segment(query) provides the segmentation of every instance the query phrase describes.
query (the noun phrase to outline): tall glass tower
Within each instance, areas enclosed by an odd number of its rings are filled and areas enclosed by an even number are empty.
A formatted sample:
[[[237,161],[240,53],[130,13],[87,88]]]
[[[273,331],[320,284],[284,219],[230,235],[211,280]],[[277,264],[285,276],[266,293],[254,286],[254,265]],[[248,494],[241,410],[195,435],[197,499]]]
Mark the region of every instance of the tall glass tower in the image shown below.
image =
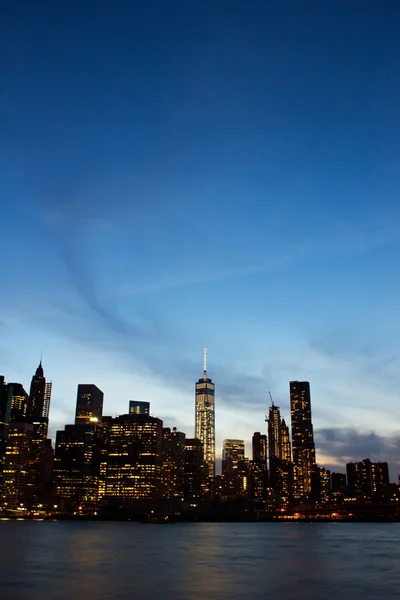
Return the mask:
[[[306,381],[290,381],[290,395],[292,439],[293,473],[293,491],[294,499],[298,501],[308,501],[311,495],[311,488],[312,476],[316,468],[315,449],[311,410],[310,384]]]
[[[204,459],[208,467],[210,477],[214,477],[215,473],[215,386],[211,379],[207,377],[207,363],[206,348],[204,348],[204,366],[203,377],[198,380],[195,387],[196,399],[195,437],[195,438],[200,439],[203,445]]]

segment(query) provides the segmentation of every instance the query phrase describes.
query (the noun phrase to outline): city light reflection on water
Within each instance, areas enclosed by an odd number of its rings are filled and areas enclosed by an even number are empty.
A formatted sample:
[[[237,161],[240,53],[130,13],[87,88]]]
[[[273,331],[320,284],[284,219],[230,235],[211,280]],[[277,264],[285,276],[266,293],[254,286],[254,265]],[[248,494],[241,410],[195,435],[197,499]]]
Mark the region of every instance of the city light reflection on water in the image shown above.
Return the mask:
[[[177,524],[165,526],[131,523],[20,522],[9,521],[0,523],[0,542],[3,549],[0,576],[0,598],[23,600],[70,600],[78,597],[84,600],[148,600],[158,598],[165,600],[210,598],[214,600],[263,598],[293,600],[331,598],[351,599],[362,594],[363,600],[398,597],[400,550],[398,544],[400,528],[397,524],[309,524],[303,523],[227,524]]]

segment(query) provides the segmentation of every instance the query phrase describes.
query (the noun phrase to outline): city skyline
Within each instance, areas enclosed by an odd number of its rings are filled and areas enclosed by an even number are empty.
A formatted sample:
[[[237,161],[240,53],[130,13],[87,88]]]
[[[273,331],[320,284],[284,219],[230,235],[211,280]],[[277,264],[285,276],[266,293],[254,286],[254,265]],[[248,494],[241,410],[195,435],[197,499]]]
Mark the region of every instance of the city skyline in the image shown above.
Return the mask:
[[[1,365],[9,380],[29,382],[42,350],[53,384],[51,414],[52,432],[70,420],[78,382],[92,381],[104,391],[110,413],[122,413],[127,389],[131,398],[150,400],[156,415],[188,432],[192,427],[192,385],[198,377],[199,345],[210,347],[210,373],[217,386],[217,448],[230,434],[250,441],[253,428],[262,430],[268,389],[288,417],[287,381],[298,379],[313,382],[315,439],[323,464],[345,463],[346,456],[386,455],[399,471],[400,424],[398,332],[400,225],[398,162],[399,114],[397,3],[316,3],[306,9],[293,0],[277,5],[232,3],[228,12],[216,3],[188,3],[176,10],[162,1],[142,8],[124,0],[116,7],[96,6],[96,20],[90,11],[56,3],[45,8],[33,2],[6,3],[0,25],[1,73],[4,84],[0,104],[3,121],[0,155],[0,196],[3,202],[4,285],[0,300]]]
[[[152,400],[125,400],[123,410],[116,412],[109,411],[103,407],[104,392],[94,384],[78,384],[76,386],[73,413],[75,417],[71,419],[68,415],[63,423],[55,425],[48,417],[48,407],[50,403],[50,397],[46,408],[45,395],[41,411],[46,414],[46,434],[48,425],[49,437],[55,444],[56,432],[63,429],[66,423],[77,419],[78,405],[83,407],[82,415],[87,415],[83,418],[88,424],[93,416],[96,422],[101,413],[114,418],[130,414],[145,414],[161,419],[167,428],[176,428],[184,432],[187,437],[195,437],[195,426],[186,428],[180,426],[179,417],[175,421],[171,415],[165,420],[152,410]],[[244,437],[245,449],[245,456],[249,457],[253,456],[254,448],[254,435],[261,432],[261,437],[268,439],[268,464],[275,457],[286,460],[292,453],[292,440],[293,414],[290,407],[291,390],[293,385],[306,384],[306,393],[309,403],[310,395],[310,382],[288,381],[288,408],[281,413],[280,409],[273,400],[270,392],[267,393],[269,405],[265,404],[264,411],[269,410],[269,418],[260,419],[261,414],[256,414],[254,420],[262,421],[263,425],[258,432],[256,426],[250,427],[251,433],[249,438]],[[388,461],[391,477],[394,482],[400,474],[396,461],[391,460],[382,446],[379,453],[369,452],[368,448],[364,448],[361,452],[349,454],[344,462],[330,464],[324,460],[325,454],[315,445],[313,452],[315,464],[332,471],[345,473],[347,462],[357,462],[363,460],[366,455],[376,461]],[[224,443],[228,440],[236,441],[235,431],[231,430],[229,438],[224,438],[220,435],[215,437],[222,442],[215,445],[215,473],[219,474],[222,470],[223,453]],[[206,357],[204,347],[203,377],[195,382],[195,387],[206,379],[214,388],[215,384],[207,375]],[[40,375],[44,380],[42,358],[32,378],[30,391],[36,392],[33,384],[40,370]],[[11,383],[26,394],[25,403],[28,408],[29,397],[24,388],[24,383]],[[93,413],[90,398],[93,391],[98,398]],[[197,395],[192,407],[196,422]],[[44,381],[47,390],[52,391],[52,383]],[[306,420],[312,418],[310,413]],[[82,405],[82,396],[85,401]],[[281,443],[283,449],[279,450]],[[289,428],[285,422],[289,422]]]

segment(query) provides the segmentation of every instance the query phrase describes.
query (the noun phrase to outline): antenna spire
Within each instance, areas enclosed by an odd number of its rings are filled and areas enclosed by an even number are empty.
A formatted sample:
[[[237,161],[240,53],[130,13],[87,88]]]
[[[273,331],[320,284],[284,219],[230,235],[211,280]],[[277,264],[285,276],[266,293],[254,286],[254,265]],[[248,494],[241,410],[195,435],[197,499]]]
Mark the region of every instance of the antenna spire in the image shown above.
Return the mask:
[[[207,376],[207,349],[205,345],[204,347],[203,361],[204,371],[204,377],[206,380]]]

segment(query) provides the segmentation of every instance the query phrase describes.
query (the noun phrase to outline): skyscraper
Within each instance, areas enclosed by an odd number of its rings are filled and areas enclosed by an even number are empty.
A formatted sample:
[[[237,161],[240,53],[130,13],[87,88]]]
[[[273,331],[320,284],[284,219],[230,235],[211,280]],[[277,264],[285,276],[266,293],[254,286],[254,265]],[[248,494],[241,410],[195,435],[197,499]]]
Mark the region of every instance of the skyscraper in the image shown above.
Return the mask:
[[[184,496],[187,501],[197,501],[203,496],[208,473],[208,468],[204,460],[202,442],[196,438],[185,438],[185,444],[184,455],[185,459],[184,468]]]
[[[9,388],[4,380],[4,376],[0,376],[0,465],[1,463],[1,459],[5,449],[5,443],[8,436],[8,431],[11,415],[11,396],[9,392]]]
[[[272,404],[269,409],[268,420],[268,456],[269,460],[270,482],[272,489],[278,493],[280,473],[281,447],[281,419],[279,407],[272,402]]]
[[[104,394],[95,384],[78,384],[76,409],[75,424],[90,423],[96,420],[101,420],[103,407],[103,400]]]
[[[259,432],[254,432],[252,439],[252,454],[253,462],[266,467],[267,463],[267,439],[266,435]]]
[[[209,471],[209,476],[213,477],[215,474],[215,386],[211,379],[207,377],[206,347],[204,350],[204,366],[203,377],[198,380],[195,387],[196,399],[195,436],[197,439],[201,440],[203,445],[204,459]]]
[[[44,398],[43,409],[43,417],[48,418],[49,418],[49,414],[51,397],[52,387],[52,383],[48,382],[45,386]]]
[[[9,428],[5,451],[3,469],[3,477],[1,494],[2,498],[2,504],[10,508],[17,508],[20,504],[26,507],[29,502],[28,485],[31,460],[33,426],[26,422],[11,422]]]
[[[137,414],[129,414],[117,417],[111,420],[109,428],[109,448],[107,460],[106,485],[106,493],[107,497],[119,498],[121,502],[128,502],[133,500],[156,499],[161,495],[161,477],[163,424],[161,420],[147,415]]]
[[[46,383],[43,368],[41,360],[40,363],[36,370],[35,374],[32,378],[30,389],[28,409],[28,417],[42,417],[44,409],[44,402]]]
[[[310,386],[308,381],[290,381],[290,388],[291,419],[292,435],[293,475],[293,496],[296,501],[307,501],[311,498],[312,484],[312,475],[316,468],[314,436],[311,415],[311,407]]]
[[[185,455],[185,433],[179,432],[175,427],[171,430],[170,428],[163,428],[162,453],[162,471],[161,475],[162,495],[165,498],[184,498]]]

